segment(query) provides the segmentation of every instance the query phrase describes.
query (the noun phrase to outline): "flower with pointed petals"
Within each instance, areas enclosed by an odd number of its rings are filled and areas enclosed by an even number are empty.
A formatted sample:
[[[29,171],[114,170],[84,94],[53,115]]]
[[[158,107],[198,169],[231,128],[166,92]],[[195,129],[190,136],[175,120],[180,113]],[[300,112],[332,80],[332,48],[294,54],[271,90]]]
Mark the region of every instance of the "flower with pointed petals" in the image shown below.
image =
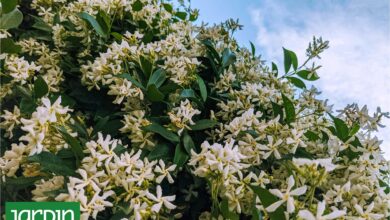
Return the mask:
[[[307,210],[303,210],[299,211],[298,216],[301,218],[305,220],[329,220],[338,218],[342,216],[346,215],[346,212],[341,210],[334,210],[330,213],[325,215],[322,214],[324,214],[326,202],[324,201],[320,202],[319,201],[317,208],[316,216],[314,216],[311,212]]]
[[[154,212],[158,213],[162,207],[163,204],[166,208],[171,210],[176,208],[177,207],[173,204],[171,202],[175,200],[176,196],[175,195],[169,196],[162,196],[162,190],[160,185],[159,184],[156,188],[156,196],[147,191],[145,196],[151,200],[156,202],[157,203],[153,205],[151,209]]]
[[[165,164],[163,160],[159,160],[159,166],[156,166],[155,170],[153,170],[157,173],[158,173],[162,174],[160,175],[156,178],[156,182],[159,183],[161,183],[165,177],[166,177],[169,183],[174,183],[174,181],[170,173],[171,172],[173,172],[176,168],[176,164],[169,166],[171,167],[165,168]]]
[[[273,212],[281,205],[286,202],[287,202],[287,209],[288,213],[291,213],[295,211],[294,201],[293,196],[297,196],[301,195],[305,193],[307,189],[307,186],[303,186],[295,189],[291,191],[292,187],[295,185],[295,181],[293,176],[291,175],[288,179],[288,185],[286,190],[284,194],[278,189],[273,189],[269,190],[271,193],[281,199],[267,207],[266,210],[269,212]]]

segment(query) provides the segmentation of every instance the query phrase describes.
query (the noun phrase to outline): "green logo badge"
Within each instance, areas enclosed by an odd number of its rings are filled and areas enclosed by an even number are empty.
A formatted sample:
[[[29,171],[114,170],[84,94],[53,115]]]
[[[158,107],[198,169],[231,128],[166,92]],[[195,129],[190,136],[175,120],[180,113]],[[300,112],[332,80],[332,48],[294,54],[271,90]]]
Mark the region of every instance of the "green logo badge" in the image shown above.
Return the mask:
[[[76,202],[6,202],[6,219],[9,220],[80,220],[80,204]]]

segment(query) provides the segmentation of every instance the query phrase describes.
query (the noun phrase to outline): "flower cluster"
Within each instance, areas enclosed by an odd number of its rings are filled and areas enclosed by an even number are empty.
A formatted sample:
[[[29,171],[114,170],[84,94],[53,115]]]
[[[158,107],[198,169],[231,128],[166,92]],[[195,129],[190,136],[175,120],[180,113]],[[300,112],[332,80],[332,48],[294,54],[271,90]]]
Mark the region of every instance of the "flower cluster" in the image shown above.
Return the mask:
[[[327,100],[318,99],[319,92],[315,87],[307,88],[306,82],[319,80],[318,68],[313,62],[329,47],[329,42],[315,37],[308,47],[306,60],[298,62],[294,52],[284,48],[284,71],[275,64],[268,65],[257,56],[254,44],[250,49],[239,46],[233,35],[242,26],[232,19],[218,25],[195,25],[198,12],[182,0],[178,4],[160,0],[52,0],[18,1],[2,1],[0,36],[1,50],[0,58],[1,144],[0,169],[3,201],[79,201],[82,219],[234,219],[386,219],[390,217],[390,162],[384,159],[380,146],[382,142],[375,135],[390,114],[377,109],[372,115],[366,106],[350,105],[339,111],[333,111]]]

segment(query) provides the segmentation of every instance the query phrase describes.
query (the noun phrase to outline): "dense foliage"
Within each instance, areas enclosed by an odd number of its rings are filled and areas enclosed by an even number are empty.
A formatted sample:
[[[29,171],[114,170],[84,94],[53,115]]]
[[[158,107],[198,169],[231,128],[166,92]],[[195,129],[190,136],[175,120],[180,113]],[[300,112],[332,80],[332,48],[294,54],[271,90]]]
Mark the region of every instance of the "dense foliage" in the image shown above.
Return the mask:
[[[256,53],[254,45],[247,49],[239,46],[232,34],[242,28],[235,20],[229,20],[219,25],[194,25],[198,12],[183,2],[173,4],[160,0],[38,0],[27,1],[2,0],[0,28],[1,52],[0,59],[1,73],[1,155],[2,207],[5,201],[76,201],[81,203],[82,219],[272,219],[386,219],[390,214],[389,163],[383,157],[379,146],[381,142],[374,135],[382,118],[389,115],[379,110],[371,116],[366,107],[360,108],[354,103],[335,114],[326,102],[315,97],[320,93],[314,88],[306,88],[306,84],[319,79],[318,68],[313,62],[328,46],[328,42],[314,37],[307,50],[307,60],[300,64],[294,52],[283,48],[284,66],[279,68],[273,63],[268,67]]]

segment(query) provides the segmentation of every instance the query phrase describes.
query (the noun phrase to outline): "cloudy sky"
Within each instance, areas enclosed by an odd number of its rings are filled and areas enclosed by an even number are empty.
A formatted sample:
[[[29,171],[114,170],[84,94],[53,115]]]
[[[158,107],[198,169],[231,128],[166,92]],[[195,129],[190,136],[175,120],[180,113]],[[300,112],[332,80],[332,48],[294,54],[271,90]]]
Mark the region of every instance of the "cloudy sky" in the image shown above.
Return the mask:
[[[314,35],[330,41],[330,48],[323,54],[322,58],[318,63],[323,66],[319,72],[321,79],[313,84],[323,92],[321,97],[330,101],[338,109],[349,103],[355,102],[362,106],[366,104],[372,112],[379,106],[385,111],[390,111],[390,0],[255,0],[191,0],[192,7],[200,9],[199,21],[206,21],[210,23],[218,23],[229,18],[238,18],[245,28],[235,35],[242,45],[248,46],[250,40],[256,45],[257,50],[268,63],[272,61],[282,64],[282,46],[295,51],[298,55],[298,59],[303,60],[306,47]],[[385,120],[386,127],[376,134],[383,140],[382,148],[385,152],[385,157],[390,160],[390,120]]]

